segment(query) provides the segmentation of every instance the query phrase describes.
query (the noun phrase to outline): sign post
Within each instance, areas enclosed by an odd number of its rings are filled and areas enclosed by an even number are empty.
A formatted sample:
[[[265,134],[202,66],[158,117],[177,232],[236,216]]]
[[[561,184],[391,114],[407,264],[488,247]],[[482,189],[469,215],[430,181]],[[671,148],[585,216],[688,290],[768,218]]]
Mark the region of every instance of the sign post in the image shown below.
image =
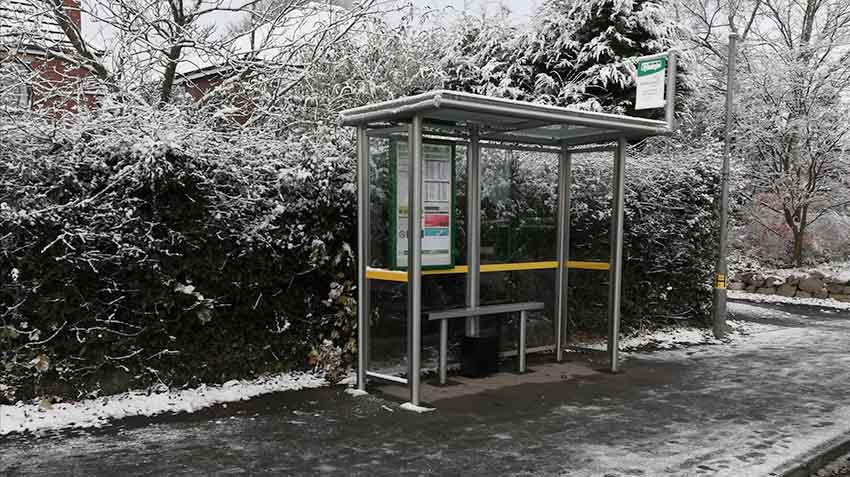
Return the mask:
[[[636,110],[660,108],[665,106],[665,91],[667,64],[667,57],[660,57],[637,62],[637,77],[636,84],[637,88],[635,106]]]
[[[721,184],[719,247],[718,259],[716,263],[713,293],[712,324],[715,337],[720,338],[724,337],[727,332],[726,318],[727,310],[727,300],[726,277],[728,270],[726,259],[728,238],[729,186],[731,144],[733,123],[735,74],[736,68],[737,35],[734,31],[729,36],[726,94],[726,112]]]

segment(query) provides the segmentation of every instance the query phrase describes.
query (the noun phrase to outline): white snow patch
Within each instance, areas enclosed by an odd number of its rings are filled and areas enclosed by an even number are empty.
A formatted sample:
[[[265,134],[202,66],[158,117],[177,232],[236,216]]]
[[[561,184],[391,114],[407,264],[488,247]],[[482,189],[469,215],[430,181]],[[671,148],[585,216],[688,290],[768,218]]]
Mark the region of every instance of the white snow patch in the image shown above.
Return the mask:
[[[787,297],[776,295],[765,295],[729,290],[727,293],[728,298],[738,299],[743,300],[760,303],[769,303],[792,304],[815,306],[844,310],[850,310],[850,303],[842,302],[835,300],[827,299],[809,298]]]
[[[767,270],[762,273],[765,276],[775,276],[783,279],[792,276],[802,276],[807,275],[814,270],[828,277],[845,282],[850,281],[850,261],[823,263],[813,267]]]
[[[432,408],[415,405],[409,402],[407,402],[400,405],[401,409],[418,413],[423,413],[430,412],[435,410],[435,408]]]
[[[354,397],[359,397],[369,395],[367,391],[354,388],[348,388],[344,391],[348,394]]]
[[[145,391],[135,391],[76,402],[54,404],[49,410],[37,404],[19,402],[12,406],[0,405],[0,435],[24,432],[31,432],[69,428],[83,428],[100,427],[112,420],[135,416],[151,416],[164,413],[194,412],[217,404],[245,400],[268,393],[321,387],[328,384],[323,376],[309,373],[285,373],[255,379],[250,381],[229,381],[220,386],[202,385],[193,389],[168,391],[161,393],[149,393]]]
[[[760,331],[763,325],[735,320],[728,320],[727,324],[732,328],[732,332],[725,341],[716,339],[710,329],[691,327],[673,327],[637,333],[632,335],[621,337],[619,345],[621,350],[625,351],[646,349],[651,350],[666,350],[695,345],[715,345]],[[580,346],[596,350],[604,350],[608,348],[605,340],[586,343],[576,343]]]
[[[333,473],[338,471],[339,470],[337,467],[326,464],[321,464],[315,468],[317,469],[316,470],[322,473]]]

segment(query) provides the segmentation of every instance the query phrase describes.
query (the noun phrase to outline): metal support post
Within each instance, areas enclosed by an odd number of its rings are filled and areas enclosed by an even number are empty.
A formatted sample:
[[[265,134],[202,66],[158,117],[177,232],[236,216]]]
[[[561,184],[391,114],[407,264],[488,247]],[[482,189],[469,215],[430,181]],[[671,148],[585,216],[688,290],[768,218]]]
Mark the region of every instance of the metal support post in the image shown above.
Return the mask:
[[[555,355],[557,363],[562,360],[565,337],[566,319],[567,321],[568,272],[567,263],[569,259],[570,204],[571,164],[571,153],[565,144],[561,151],[559,159],[557,227],[557,258],[558,266],[556,274],[555,327]]]
[[[627,145],[625,137],[618,138],[618,147],[615,154],[614,167],[612,218],[610,234],[611,262],[609,276],[609,332],[607,345],[610,364],[610,371],[614,373],[618,372],[619,364],[618,358],[619,352],[620,313],[622,280],[622,260],[624,229],[624,184],[625,162]]]
[[[526,341],[527,319],[527,310],[520,311],[520,326],[519,349],[519,372],[523,374],[526,370]]]
[[[409,146],[408,225],[408,324],[409,344],[408,351],[409,371],[408,378],[411,404],[419,406],[420,402],[421,342],[421,313],[422,307],[421,284],[422,280],[421,257],[422,211],[422,182],[423,148],[422,144],[423,120],[422,115],[415,115],[412,121],[409,137]]]
[[[719,240],[719,252],[715,270],[715,275],[713,287],[713,304],[712,315],[714,337],[721,338],[726,334],[727,292],[726,286],[728,270],[726,258],[728,235],[729,185],[731,141],[733,122],[734,94],[737,34],[733,33],[729,37],[729,43],[726,97],[726,117],[721,180],[720,223]]]
[[[370,313],[369,298],[369,283],[366,272],[369,261],[369,177],[369,145],[365,126],[357,127],[357,193],[358,209],[357,220],[358,226],[357,261],[358,273],[357,277],[358,303],[357,315],[358,321],[358,357],[357,386],[359,390],[365,391],[367,378],[366,374],[368,369]]]
[[[440,337],[439,360],[439,384],[446,384],[447,378],[447,371],[448,325],[448,320],[444,319],[440,321]]]
[[[466,304],[467,308],[477,308],[480,304],[480,216],[481,210],[480,187],[480,153],[479,130],[477,125],[471,125],[470,130],[470,138],[468,146],[467,165],[467,215],[466,220],[468,273],[467,271]],[[480,335],[480,317],[472,316],[465,319],[465,335],[473,337]]]
[[[670,51],[667,58],[668,64],[667,69],[666,88],[665,121],[670,129],[674,131],[676,127],[675,112],[676,86],[677,64],[677,56],[675,51]]]

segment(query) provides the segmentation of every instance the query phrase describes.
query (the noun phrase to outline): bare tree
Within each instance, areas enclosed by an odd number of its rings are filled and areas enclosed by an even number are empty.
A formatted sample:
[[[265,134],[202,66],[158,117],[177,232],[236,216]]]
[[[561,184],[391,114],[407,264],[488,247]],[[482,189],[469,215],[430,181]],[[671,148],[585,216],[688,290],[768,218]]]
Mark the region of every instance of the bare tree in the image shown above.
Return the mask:
[[[751,54],[748,71],[744,78],[743,108],[738,127],[751,172],[754,204],[779,214],[791,234],[791,260],[797,267],[802,265],[808,227],[831,211],[838,210],[850,204],[850,183],[847,151],[850,138],[849,106],[846,95],[850,90],[850,49],[845,45],[850,38],[850,3],[836,0],[807,0],[802,2],[785,0],[763,0],[765,28],[757,32],[758,45]],[[772,227],[770,232],[781,233]]]
[[[87,0],[80,7],[83,14],[99,32],[82,32],[64,0],[26,0],[35,5],[40,5],[61,29],[71,48],[51,50],[51,54],[69,63],[83,66],[111,91],[135,100],[161,106],[173,102],[175,85],[183,72],[214,67],[240,82],[263,73],[264,87],[273,87],[271,98],[283,95],[303,78],[303,72],[365,18],[376,12],[376,0],[361,0],[345,7],[332,2],[312,2],[301,0]]]
[[[699,50],[705,53],[703,85],[718,94],[721,90],[725,51],[722,38],[734,31],[743,39],[739,75],[741,88],[736,125],[736,151],[747,168],[742,190],[752,206],[749,217],[780,237],[788,236],[791,262],[798,266],[803,263],[808,227],[831,211],[839,210],[850,204],[849,174],[847,154],[850,124],[847,120],[850,109],[847,98],[850,88],[850,3],[840,0],[737,0],[695,1],[685,0],[681,6],[694,30],[693,44]],[[777,221],[764,221],[756,210],[769,210],[778,217]]]

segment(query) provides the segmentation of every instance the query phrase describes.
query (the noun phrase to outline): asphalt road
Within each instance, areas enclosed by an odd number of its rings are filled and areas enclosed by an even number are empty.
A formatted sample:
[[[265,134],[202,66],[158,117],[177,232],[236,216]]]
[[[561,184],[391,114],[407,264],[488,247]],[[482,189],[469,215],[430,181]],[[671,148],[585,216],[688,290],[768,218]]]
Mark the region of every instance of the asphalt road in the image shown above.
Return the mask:
[[[671,475],[762,475],[820,443],[850,429],[850,402],[845,389],[850,379],[850,313],[791,306],[730,305],[734,317],[762,324],[764,329],[750,337],[727,344],[631,355],[618,375],[603,374],[555,383],[516,386],[442,402],[437,412],[421,415],[400,411],[396,402],[379,395],[354,398],[335,388],[280,393],[187,415],[127,419],[105,429],[38,436],[0,437],[0,475],[377,475],[593,475],[616,476]]]

